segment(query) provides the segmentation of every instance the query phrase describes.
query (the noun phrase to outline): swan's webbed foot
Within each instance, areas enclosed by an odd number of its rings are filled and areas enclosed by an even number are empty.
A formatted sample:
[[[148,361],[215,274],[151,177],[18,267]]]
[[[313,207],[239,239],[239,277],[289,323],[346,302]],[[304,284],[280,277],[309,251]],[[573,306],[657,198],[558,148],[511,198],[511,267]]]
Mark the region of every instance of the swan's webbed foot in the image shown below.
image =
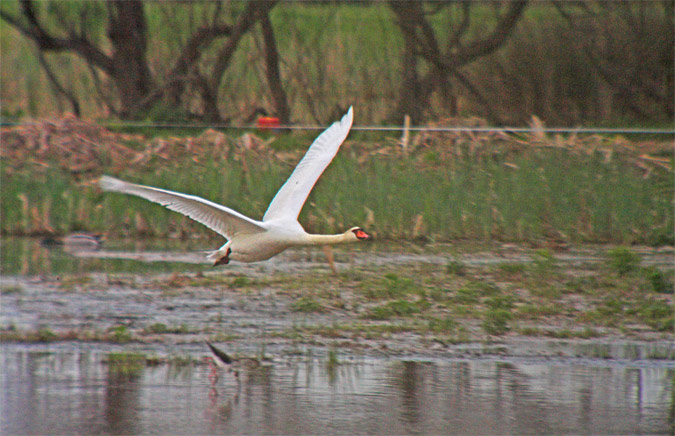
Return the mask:
[[[226,254],[226,255],[217,260],[214,264],[213,267],[224,264],[229,264],[230,260],[230,255],[232,252],[232,250],[228,247]]]

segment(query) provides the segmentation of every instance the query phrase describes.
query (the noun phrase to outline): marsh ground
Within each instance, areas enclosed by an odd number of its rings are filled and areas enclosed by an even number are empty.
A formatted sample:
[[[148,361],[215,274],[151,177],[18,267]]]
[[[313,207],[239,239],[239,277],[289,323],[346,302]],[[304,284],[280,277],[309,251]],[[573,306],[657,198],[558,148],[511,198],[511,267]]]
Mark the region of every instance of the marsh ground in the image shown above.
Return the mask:
[[[321,250],[287,251],[270,262],[214,269],[203,262],[202,253],[194,250],[196,242],[175,250],[110,241],[104,250],[69,252],[44,248],[34,239],[3,240],[2,340],[8,342],[91,342],[162,348],[214,341],[234,353],[260,356],[273,349],[286,354],[309,345],[374,355],[451,356],[478,349],[499,349],[508,354],[510,347],[538,340],[581,343],[609,343],[627,341],[671,341],[673,332],[673,252],[671,248],[580,246],[561,252],[510,244],[404,244],[382,243],[338,248],[335,252],[337,273],[331,272]],[[33,257],[12,261],[7,254],[8,246]],[[666,357],[672,359],[673,348],[665,347]]]

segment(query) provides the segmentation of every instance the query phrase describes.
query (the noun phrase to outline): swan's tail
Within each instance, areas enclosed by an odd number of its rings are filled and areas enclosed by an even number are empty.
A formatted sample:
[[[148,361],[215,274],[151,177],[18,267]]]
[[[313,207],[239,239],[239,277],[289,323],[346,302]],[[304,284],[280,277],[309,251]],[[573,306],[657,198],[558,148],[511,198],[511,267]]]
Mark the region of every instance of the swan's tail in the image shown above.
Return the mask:
[[[213,251],[205,251],[206,257],[207,259],[215,261],[216,260],[222,255],[220,252],[220,250],[215,250]]]
[[[121,192],[125,192],[125,188],[128,183],[118,179],[105,175],[103,175],[99,180],[99,185],[102,189],[106,191]]]

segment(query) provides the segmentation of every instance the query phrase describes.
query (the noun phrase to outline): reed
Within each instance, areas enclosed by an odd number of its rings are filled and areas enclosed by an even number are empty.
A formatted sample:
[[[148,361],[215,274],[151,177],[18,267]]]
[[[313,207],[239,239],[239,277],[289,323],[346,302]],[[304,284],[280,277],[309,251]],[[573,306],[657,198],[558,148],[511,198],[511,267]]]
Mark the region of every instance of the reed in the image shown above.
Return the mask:
[[[620,161],[604,162],[600,157],[566,154],[552,150],[526,154],[513,158],[508,166],[498,160],[463,158],[458,162],[421,168],[419,162],[402,156],[372,157],[360,162],[352,152],[339,155],[321,178],[307,201],[300,218],[308,231],[322,233],[342,231],[352,225],[362,225],[382,239],[419,238],[439,241],[468,238],[472,239],[529,242],[558,238],[571,242],[598,242],[658,244],[672,243],[674,189],[667,174],[645,178]],[[101,193],[91,181],[81,181],[62,169],[25,167],[11,170],[5,165],[0,170],[2,189],[0,193],[1,229],[2,235],[60,234],[75,231],[105,232],[112,236],[139,236],[170,237],[211,236],[210,231],[184,217],[141,199],[122,195]],[[142,170],[128,170],[116,175],[131,181],[197,195],[228,206],[258,219],[291,170],[291,165],[272,159],[261,163],[252,156],[224,161],[204,160],[199,163],[188,157],[165,167],[152,165]]]

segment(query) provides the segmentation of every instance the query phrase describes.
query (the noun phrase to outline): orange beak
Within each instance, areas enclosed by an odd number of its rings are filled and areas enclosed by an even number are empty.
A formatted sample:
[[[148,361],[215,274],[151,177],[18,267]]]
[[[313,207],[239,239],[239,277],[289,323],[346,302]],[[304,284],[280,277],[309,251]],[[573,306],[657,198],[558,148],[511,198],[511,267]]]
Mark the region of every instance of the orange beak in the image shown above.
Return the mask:
[[[371,239],[371,236],[369,235],[364,231],[359,229],[355,233],[356,237],[360,240],[367,240]]]

